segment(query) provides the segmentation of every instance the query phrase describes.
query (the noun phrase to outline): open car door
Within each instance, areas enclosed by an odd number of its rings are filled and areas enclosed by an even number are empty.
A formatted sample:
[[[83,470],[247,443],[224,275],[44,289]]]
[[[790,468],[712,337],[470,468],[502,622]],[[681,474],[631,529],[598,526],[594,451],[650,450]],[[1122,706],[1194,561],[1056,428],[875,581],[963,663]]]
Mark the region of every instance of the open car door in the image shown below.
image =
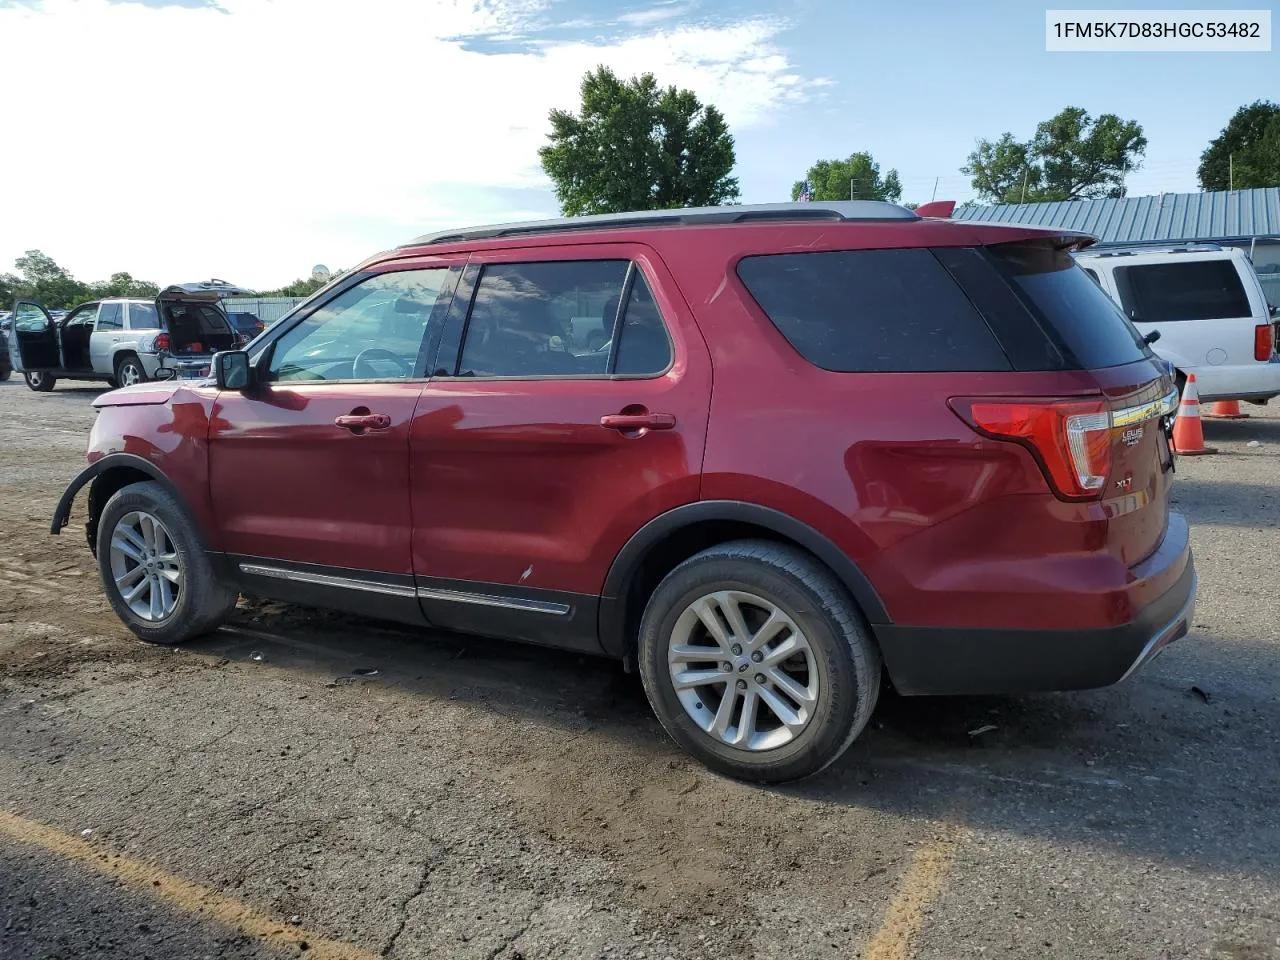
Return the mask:
[[[20,372],[44,371],[59,372],[62,366],[58,332],[56,322],[39,302],[20,300],[15,303],[8,336],[11,359],[14,370]]]

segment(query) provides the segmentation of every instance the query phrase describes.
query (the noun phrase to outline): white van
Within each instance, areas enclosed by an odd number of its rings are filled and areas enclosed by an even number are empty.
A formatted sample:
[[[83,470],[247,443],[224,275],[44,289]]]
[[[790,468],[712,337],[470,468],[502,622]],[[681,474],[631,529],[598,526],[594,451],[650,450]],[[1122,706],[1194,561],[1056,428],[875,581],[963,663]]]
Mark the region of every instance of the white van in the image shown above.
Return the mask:
[[[1077,261],[1121,307],[1145,337],[1158,329],[1160,338],[1152,343],[1153,352],[1172,363],[1182,378],[1194,372],[1201,400],[1234,399],[1264,402],[1280,394],[1280,358],[1277,354],[1275,308],[1269,307],[1255,270],[1243,250],[1206,244],[1188,246],[1087,251],[1077,254]]]

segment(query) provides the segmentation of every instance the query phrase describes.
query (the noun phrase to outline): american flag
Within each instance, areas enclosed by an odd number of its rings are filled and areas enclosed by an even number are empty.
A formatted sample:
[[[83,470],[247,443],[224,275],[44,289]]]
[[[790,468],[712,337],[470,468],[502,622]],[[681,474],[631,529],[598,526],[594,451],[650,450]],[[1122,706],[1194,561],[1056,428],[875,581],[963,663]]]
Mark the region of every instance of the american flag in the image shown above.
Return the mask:
[[[813,199],[813,192],[810,183],[806,180],[803,184],[798,197],[798,202],[811,202]]]

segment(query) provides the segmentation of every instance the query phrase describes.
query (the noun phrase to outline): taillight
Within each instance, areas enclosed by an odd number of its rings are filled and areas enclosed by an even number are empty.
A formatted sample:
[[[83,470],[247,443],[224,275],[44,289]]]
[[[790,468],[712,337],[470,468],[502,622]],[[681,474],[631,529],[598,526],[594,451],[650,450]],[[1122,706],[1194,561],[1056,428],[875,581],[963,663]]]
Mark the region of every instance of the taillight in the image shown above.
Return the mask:
[[[170,336],[166,333],[160,333],[155,337],[154,344],[155,351],[168,351],[170,348]]]
[[[1110,408],[1101,398],[1094,400],[1050,400],[952,399],[951,404],[954,411],[980,432],[995,439],[1017,442],[1030,450],[1039,462],[1055,492],[1065,499],[1093,499],[1100,496],[1110,470],[1112,445]]]
[[[1274,331],[1271,324],[1259,324],[1255,328],[1254,356],[1257,361],[1269,361],[1274,350]]]

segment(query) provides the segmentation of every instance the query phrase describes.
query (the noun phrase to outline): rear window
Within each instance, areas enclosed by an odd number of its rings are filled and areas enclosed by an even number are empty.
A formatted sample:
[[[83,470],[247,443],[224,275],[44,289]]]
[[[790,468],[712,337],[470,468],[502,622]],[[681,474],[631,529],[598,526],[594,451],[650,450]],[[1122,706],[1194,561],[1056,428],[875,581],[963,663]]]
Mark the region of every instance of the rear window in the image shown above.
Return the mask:
[[[840,372],[1006,371],[1011,367],[990,329],[952,278],[928,249],[844,251],[744,257],[737,267],[738,276],[772,323],[805,359],[823,369]]]
[[[1010,281],[1022,300],[1054,331],[1082,368],[1102,368],[1122,365],[1150,357],[1151,353],[1140,334],[1097,283],[1078,265],[1067,251],[1036,243],[996,244],[986,248],[999,269]]]
[[[1153,323],[1248,317],[1251,313],[1248,297],[1233,261],[1228,259],[1213,260],[1191,260],[1167,263],[1116,267],[1114,273],[1122,304],[1131,319],[1138,322]]]

